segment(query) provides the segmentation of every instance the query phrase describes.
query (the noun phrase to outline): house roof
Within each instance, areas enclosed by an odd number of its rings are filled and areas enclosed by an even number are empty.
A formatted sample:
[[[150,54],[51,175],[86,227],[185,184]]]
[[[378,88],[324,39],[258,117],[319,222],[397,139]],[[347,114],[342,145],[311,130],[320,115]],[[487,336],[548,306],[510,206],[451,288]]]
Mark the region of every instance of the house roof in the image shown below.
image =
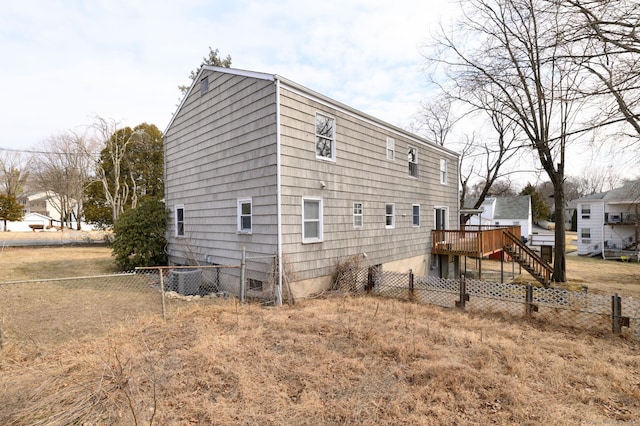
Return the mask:
[[[530,213],[530,195],[520,195],[522,196],[502,197],[496,198],[496,202],[494,215],[494,219],[505,219],[528,218]]]
[[[640,200],[640,180],[633,181],[626,181],[623,186],[612,190],[588,195],[574,200],[574,202],[593,201],[599,200],[606,201],[631,201],[636,202]]]
[[[31,220],[52,220],[52,218],[48,216],[38,213],[31,212],[33,213],[31,213],[26,214],[23,218],[23,222],[27,222]]]
[[[381,127],[385,128],[391,132],[396,133],[420,143],[429,145],[443,152],[459,157],[460,154],[456,152],[443,147],[418,135],[409,132],[401,128],[386,122],[328,97],[276,74],[271,74],[239,69],[213,66],[207,65],[203,65],[198,74],[194,79],[189,89],[181,101],[176,111],[170,120],[165,130],[164,134],[166,134],[172,125],[174,119],[193,90],[196,85],[200,82],[202,74],[207,71],[212,71],[277,82],[281,83],[289,89],[309,98],[316,100],[321,103],[327,104],[331,107],[356,116],[363,120],[374,123]]]
[[[484,206],[490,203],[495,203],[492,219],[516,219],[520,218],[525,219],[529,217],[530,209],[530,195],[520,195],[522,196],[498,197],[487,197],[482,205]],[[465,199],[464,206],[465,208],[469,208],[473,207],[478,199],[477,197]]]

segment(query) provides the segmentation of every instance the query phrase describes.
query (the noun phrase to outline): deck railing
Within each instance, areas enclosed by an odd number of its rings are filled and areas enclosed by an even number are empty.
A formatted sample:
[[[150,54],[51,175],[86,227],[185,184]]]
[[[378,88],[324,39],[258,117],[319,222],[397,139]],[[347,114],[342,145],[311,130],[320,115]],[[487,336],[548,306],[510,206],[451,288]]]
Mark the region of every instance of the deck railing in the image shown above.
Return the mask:
[[[518,238],[520,238],[520,226],[506,227],[489,227],[465,226],[459,230],[432,230],[433,241],[432,248],[432,254],[474,255],[479,256],[489,255],[503,249],[504,245],[504,231],[507,230]]]

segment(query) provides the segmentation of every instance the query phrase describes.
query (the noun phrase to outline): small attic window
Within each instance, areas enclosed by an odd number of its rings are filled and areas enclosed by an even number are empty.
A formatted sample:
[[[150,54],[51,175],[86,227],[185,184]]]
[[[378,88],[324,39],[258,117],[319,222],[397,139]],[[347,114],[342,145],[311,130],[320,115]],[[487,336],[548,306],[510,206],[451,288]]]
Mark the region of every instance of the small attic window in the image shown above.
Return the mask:
[[[200,92],[201,96],[205,94],[208,90],[208,76],[206,76],[202,78],[200,82]]]

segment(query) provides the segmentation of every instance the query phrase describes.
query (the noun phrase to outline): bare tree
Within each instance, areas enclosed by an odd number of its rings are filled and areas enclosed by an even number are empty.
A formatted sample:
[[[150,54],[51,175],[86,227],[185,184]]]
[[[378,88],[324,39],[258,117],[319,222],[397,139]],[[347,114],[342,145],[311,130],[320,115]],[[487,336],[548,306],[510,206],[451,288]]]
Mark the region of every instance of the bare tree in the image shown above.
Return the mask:
[[[640,137],[640,34],[638,30],[640,23],[640,4],[635,0],[567,0],[559,3],[564,6],[565,21],[570,23],[562,34],[563,42],[570,47],[570,54],[576,63],[596,78],[593,84],[584,88],[586,94],[598,98],[598,106],[601,111],[600,120],[593,125],[600,126],[615,124],[621,121],[626,122],[631,129],[630,135],[637,141]]]
[[[458,99],[466,101],[479,109],[492,109],[491,105],[499,106],[493,110],[508,123],[518,127],[528,147],[534,150],[541,166],[554,186],[555,217],[563,217],[565,165],[565,151],[575,128],[577,115],[585,100],[579,90],[583,80],[574,61],[567,58],[566,51],[561,43],[559,34],[565,27],[558,3],[541,0],[469,0],[462,3],[463,17],[453,33],[442,29],[436,39],[438,53],[428,57],[432,64],[443,66],[453,86],[448,91],[456,93]],[[565,237],[565,223],[560,220],[555,229],[554,281],[566,282]],[[493,102],[477,102],[477,93],[482,93]]]
[[[467,205],[466,201],[468,184],[471,177],[474,173],[480,178],[480,186],[476,201],[471,208],[479,209],[488,195],[507,195],[507,191],[500,189],[501,183],[508,182],[508,189],[513,189],[508,177],[510,173],[507,167],[508,163],[517,154],[517,128],[511,123],[505,120],[503,115],[498,112],[496,105],[483,111],[487,113],[494,132],[492,138],[479,138],[480,142],[475,144],[470,150],[463,150],[460,161],[466,163],[466,175],[461,172],[461,179],[460,206]],[[461,224],[466,223],[470,218],[471,214],[465,214],[460,217]]]
[[[423,135],[428,139],[440,145],[444,145],[447,140],[449,135],[461,117],[456,115],[452,112],[452,99],[444,95],[431,99],[422,101],[416,118],[412,126],[412,131]]]
[[[77,229],[81,230],[81,223],[83,206],[84,190],[89,179],[90,165],[90,158],[85,154],[89,150],[87,140],[81,135],[72,132],[68,132],[63,134],[52,136],[44,142],[42,151],[33,157],[33,184],[40,190],[46,192],[49,197],[55,201],[51,204],[56,210],[60,218],[61,226],[71,227],[73,220],[77,225]]]
[[[506,122],[503,116],[497,112],[499,105],[492,105],[492,107],[476,112],[488,117],[491,127],[490,135],[479,134],[474,131],[470,134],[466,133],[461,136],[464,142],[460,149],[461,154],[460,159],[460,205],[478,209],[492,190],[498,179],[503,178],[509,174],[507,165],[516,153],[514,146],[517,142],[516,134],[517,128],[510,123]],[[417,121],[416,129],[430,139],[441,145],[459,146],[459,142],[450,140],[453,129],[458,125],[465,126],[464,118],[473,120],[478,114],[466,113],[455,115],[451,111],[456,100],[447,93],[431,101],[422,103],[421,108]],[[466,206],[472,180],[478,182],[473,195],[475,199],[473,206]],[[484,98],[477,101],[486,105],[492,101],[480,92],[474,94]],[[471,214],[462,214],[459,222],[464,225],[470,218]]]
[[[14,151],[0,151],[0,183],[3,193],[8,196],[18,197],[24,190],[26,186],[29,174],[30,160],[29,158],[25,158],[20,152]]]
[[[117,123],[113,120],[109,120],[98,116],[94,125],[97,134],[98,144],[102,149],[98,155],[93,154],[93,167],[95,178],[101,185],[104,193],[105,199],[111,210],[114,225],[127,204],[131,202],[131,207],[135,208],[138,195],[137,184],[138,180],[133,175],[136,171],[128,166],[127,160],[138,143],[142,143],[148,136],[144,129],[133,130],[126,128],[119,128]]]
[[[581,176],[574,178],[576,184],[581,196],[604,192],[613,189],[623,182],[623,181],[619,174],[614,171],[612,167],[588,167],[590,168],[585,168]]]

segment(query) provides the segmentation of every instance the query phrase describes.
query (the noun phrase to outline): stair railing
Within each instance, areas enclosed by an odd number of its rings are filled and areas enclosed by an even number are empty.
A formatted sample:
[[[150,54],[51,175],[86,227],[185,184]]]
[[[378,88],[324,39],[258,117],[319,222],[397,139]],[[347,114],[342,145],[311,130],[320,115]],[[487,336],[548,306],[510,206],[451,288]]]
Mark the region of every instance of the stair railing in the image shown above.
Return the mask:
[[[505,239],[504,244],[505,248],[509,248],[511,256],[521,265],[526,269],[540,282],[546,287],[548,287],[553,273],[553,268],[541,259],[540,256],[528,247],[517,237],[507,230],[505,230],[503,234]]]

